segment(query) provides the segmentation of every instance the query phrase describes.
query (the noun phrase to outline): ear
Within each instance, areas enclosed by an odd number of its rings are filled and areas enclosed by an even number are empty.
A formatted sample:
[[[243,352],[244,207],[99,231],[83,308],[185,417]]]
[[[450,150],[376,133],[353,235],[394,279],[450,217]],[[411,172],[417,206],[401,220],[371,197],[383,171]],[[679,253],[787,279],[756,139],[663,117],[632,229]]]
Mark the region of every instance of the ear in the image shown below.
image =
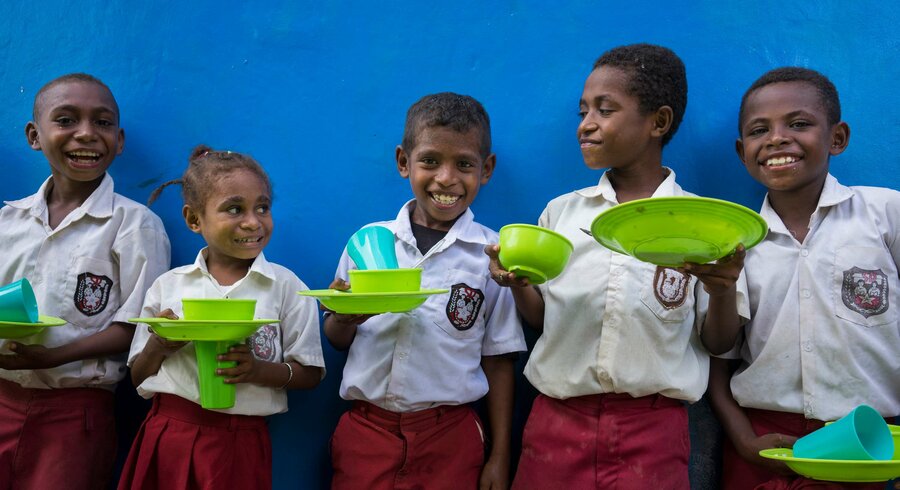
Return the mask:
[[[395,152],[395,156],[397,164],[397,168],[400,175],[404,178],[408,178],[410,173],[408,157],[402,147],[403,146],[397,145]]]
[[[742,163],[744,162],[743,145],[742,139],[738,138],[735,142],[735,150],[739,158]]]
[[[125,140],[125,133],[123,129],[119,127],[119,132],[117,142],[116,155],[120,155],[122,152],[124,148]]]
[[[674,116],[672,108],[669,106],[662,106],[653,114],[653,127],[651,133],[651,135],[658,138],[662,138],[671,128]]]
[[[40,143],[38,140],[38,132],[36,124],[32,121],[29,121],[25,127],[25,133],[28,144],[33,150],[40,151],[41,149]]]
[[[849,125],[845,122],[841,121],[833,126],[831,130],[831,147],[829,150],[830,156],[835,156],[840,154],[848,147],[850,136],[850,130]]]
[[[496,164],[496,155],[492,153],[484,160],[481,175],[481,185],[487,184],[491,177],[495,168]]]
[[[195,233],[201,233],[201,227],[199,214],[188,205],[184,205],[182,211],[183,216],[186,224],[189,229]]]

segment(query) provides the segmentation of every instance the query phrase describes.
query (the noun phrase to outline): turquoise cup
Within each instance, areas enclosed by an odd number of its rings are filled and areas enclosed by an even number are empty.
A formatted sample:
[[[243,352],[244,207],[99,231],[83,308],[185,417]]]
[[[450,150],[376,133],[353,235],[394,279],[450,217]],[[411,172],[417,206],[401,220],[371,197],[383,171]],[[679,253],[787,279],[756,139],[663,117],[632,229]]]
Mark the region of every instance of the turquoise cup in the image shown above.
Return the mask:
[[[888,425],[876,410],[866,405],[859,405],[847,415],[833,423],[827,425],[797,440],[793,447],[793,456],[797,458],[839,460],[890,460],[894,452],[893,439]]]
[[[35,323],[39,321],[38,308],[36,298],[32,288],[28,280],[24,278],[0,288],[0,321],[23,323]]]
[[[395,269],[399,268],[394,245],[394,235],[389,229],[382,226],[369,226],[361,229],[352,235],[347,245],[347,252],[359,270]]]

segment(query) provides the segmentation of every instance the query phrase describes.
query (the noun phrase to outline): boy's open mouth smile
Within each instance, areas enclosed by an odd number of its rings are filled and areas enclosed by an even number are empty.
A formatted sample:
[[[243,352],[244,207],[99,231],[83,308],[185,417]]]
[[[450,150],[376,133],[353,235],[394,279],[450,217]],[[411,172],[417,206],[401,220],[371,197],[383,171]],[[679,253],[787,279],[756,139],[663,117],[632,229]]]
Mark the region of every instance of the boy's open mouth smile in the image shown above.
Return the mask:
[[[781,156],[776,156],[763,160],[760,164],[765,167],[772,168],[782,167],[790,165],[798,162],[802,159],[798,156],[786,155]]]
[[[460,198],[460,196],[447,194],[437,193],[432,192],[430,195],[432,199],[438,206],[443,207],[450,207],[454,205]]]
[[[94,166],[101,158],[101,154],[96,152],[83,150],[75,150],[77,151],[66,152],[65,155],[69,159],[73,166],[83,168],[89,168]]]
[[[251,244],[255,244],[260,243],[264,236],[260,236],[258,237],[239,238],[234,240],[237,243],[242,245]]]

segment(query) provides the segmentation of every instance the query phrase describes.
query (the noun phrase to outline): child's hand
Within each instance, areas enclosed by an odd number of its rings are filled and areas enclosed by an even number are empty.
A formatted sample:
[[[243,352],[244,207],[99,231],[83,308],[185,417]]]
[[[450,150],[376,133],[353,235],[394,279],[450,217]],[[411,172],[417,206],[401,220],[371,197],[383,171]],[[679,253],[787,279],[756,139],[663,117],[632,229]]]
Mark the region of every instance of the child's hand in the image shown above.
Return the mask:
[[[335,322],[341,325],[352,325],[357,326],[376,315],[370,314],[344,314],[333,312],[320,303],[320,310],[331,312]],[[333,289],[342,291],[346,291],[350,289],[350,284],[339,278],[335,278],[329,286],[329,289]]]
[[[489,256],[490,260],[489,268],[490,276],[496,283],[502,287],[525,287],[530,285],[529,279],[524,277],[518,278],[515,273],[507,271],[500,263],[499,258],[499,254],[500,248],[498,244],[493,245],[487,245],[484,250],[485,254]]]
[[[149,348],[152,351],[160,353],[165,357],[167,357],[181,348],[189,342],[187,341],[176,341],[165,339],[157,334],[148,326],[151,336],[146,345],[145,349]],[[170,309],[165,309],[157,316],[160,318],[166,318],[174,320],[180,318]]]
[[[225,377],[224,382],[228,384],[247,383],[255,382],[258,374],[257,370],[258,366],[257,361],[246,344],[236,344],[229,348],[228,353],[218,355],[216,360],[223,361],[232,361],[237,363],[236,367],[228,368],[220,368],[216,369],[216,374]]]
[[[737,451],[741,457],[747,461],[767,469],[777,474],[787,476],[796,476],[796,473],[789,468],[783,462],[762,457],[758,454],[762,449],[779,448],[791,448],[798,438],[778,433],[769,433],[742,442],[735,445]]]
[[[485,464],[480,475],[479,490],[505,490],[509,488],[509,467],[508,463],[502,462],[491,457]]]
[[[35,369],[46,369],[60,366],[61,362],[57,360],[55,356],[56,350],[37,344],[24,344],[17,342],[9,342],[6,347],[15,354],[9,355],[0,355],[0,369],[12,370]]]
[[[740,243],[733,253],[717,261],[713,264],[707,264],[685,263],[682,269],[686,272],[695,276],[703,283],[705,291],[711,296],[719,296],[728,293],[732,291],[740,275],[746,253],[744,246]]]

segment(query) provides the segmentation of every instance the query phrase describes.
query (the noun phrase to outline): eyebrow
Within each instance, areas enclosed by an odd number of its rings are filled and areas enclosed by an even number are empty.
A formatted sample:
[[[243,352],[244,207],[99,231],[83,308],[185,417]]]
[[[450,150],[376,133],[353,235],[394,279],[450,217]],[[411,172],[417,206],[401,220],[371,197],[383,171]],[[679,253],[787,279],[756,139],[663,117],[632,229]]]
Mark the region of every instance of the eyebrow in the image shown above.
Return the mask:
[[[52,113],[60,111],[68,111],[77,112],[81,110],[81,108],[77,106],[69,104],[53,107],[49,109],[49,113]],[[101,106],[96,108],[91,109],[90,112],[94,113],[101,112],[105,112],[114,115],[118,118],[118,113],[114,110],[105,106]]]
[[[794,110],[780,117],[788,119],[800,116],[813,116],[813,114],[806,110]],[[771,119],[767,117],[756,117],[748,120],[743,126],[745,126],[760,122],[767,122]]]

